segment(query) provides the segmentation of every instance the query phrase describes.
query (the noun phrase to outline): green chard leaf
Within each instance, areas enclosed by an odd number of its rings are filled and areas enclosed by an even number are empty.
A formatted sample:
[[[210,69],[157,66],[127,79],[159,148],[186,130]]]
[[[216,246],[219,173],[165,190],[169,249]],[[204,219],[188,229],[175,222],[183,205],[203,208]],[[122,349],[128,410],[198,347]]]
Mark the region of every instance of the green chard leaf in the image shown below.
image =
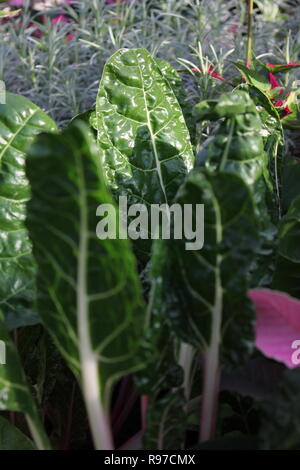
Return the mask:
[[[29,184],[25,174],[25,165],[26,151],[37,134],[42,131],[54,131],[56,127],[55,123],[42,111],[27,99],[10,93],[6,93],[6,104],[0,104],[0,305],[4,313],[7,326],[11,329],[39,322],[32,306],[35,295],[35,265],[31,251],[31,245],[24,223],[26,212],[26,204],[30,196]]]
[[[287,212],[295,198],[300,195],[299,180],[300,182],[300,163],[298,159],[288,155],[286,155],[285,158],[283,171],[282,192],[282,206],[284,215]]]
[[[279,227],[277,261],[272,285],[272,289],[286,292],[295,297],[300,298],[300,246],[299,242],[300,238],[300,196],[298,196],[292,203],[286,215],[282,219]]]
[[[25,375],[20,362],[18,354],[12,341],[7,331],[2,313],[0,311],[0,337],[5,345],[5,364],[0,364],[0,410],[4,410],[15,411],[24,413],[33,438],[38,449],[50,449],[50,444],[42,426],[36,406],[29,389]]]
[[[253,313],[246,295],[249,281],[249,269],[257,253],[259,242],[254,202],[252,193],[240,176],[234,174],[197,168],[189,175],[177,194],[175,202],[183,208],[185,204],[193,204],[193,224],[196,219],[195,204],[204,204],[204,244],[201,250],[186,250],[186,240],[169,240],[163,241],[169,257],[168,279],[173,288],[172,293],[177,299],[167,313],[169,322],[182,340],[202,350],[210,345],[215,322],[219,321],[220,333],[222,337],[221,351],[225,361],[240,363],[248,354],[251,348],[249,339],[253,337]],[[235,351],[232,351],[230,340],[234,338]],[[241,329],[243,334],[237,333]]]
[[[282,185],[284,158],[283,154],[284,146],[284,138],[282,122],[277,110],[268,97],[258,89],[252,86],[248,86],[249,93],[259,112],[259,116],[262,124],[261,133],[264,144],[264,149],[268,157],[268,168],[271,180],[274,188],[273,195],[271,195],[273,209],[272,210],[272,219],[278,222],[282,214],[281,200],[282,196]]]
[[[254,199],[258,222],[262,240],[261,255],[256,266],[253,266],[253,285],[267,285],[271,282],[273,270],[272,260],[274,256],[273,243],[276,232],[274,223],[278,220],[279,215],[278,198],[274,197],[275,189],[269,171],[269,155],[264,151],[263,129],[262,124],[254,103],[245,89],[241,89],[221,95],[218,101],[209,101],[201,103],[195,107],[196,120],[225,118],[219,125],[212,136],[204,145],[197,157],[197,165],[213,169],[221,169],[225,172],[237,174],[243,179],[250,189]]]
[[[181,107],[186,124],[189,131],[190,137],[194,147],[196,143],[196,125],[192,110],[192,106],[188,100],[188,96],[184,87],[183,82],[178,72],[166,61],[162,59],[155,59],[161,71],[168,81]]]
[[[186,174],[193,166],[194,158],[188,130],[181,109],[170,85],[155,61],[145,49],[121,50],[114,54],[105,65],[96,102],[96,117],[98,133],[98,142],[106,178],[116,197],[122,195],[128,196],[128,204],[142,203],[147,204],[171,203]],[[151,244],[150,240],[138,240],[135,245],[141,259],[148,260]]]
[[[242,178],[236,174],[197,168],[189,174],[174,200],[183,210],[186,204],[192,204],[192,224],[196,229],[199,237],[201,228],[204,232],[204,243],[202,249],[187,249],[187,239],[179,240],[173,239],[164,241],[168,259],[168,274],[163,281],[167,286],[172,286],[169,295],[171,307],[166,313],[170,327],[184,343],[188,343],[204,354],[204,380],[202,400],[201,440],[207,440],[213,435],[217,403],[219,376],[219,362],[221,358],[224,364],[238,366],[249,356],[252,350],[254,314],[249,300],[246,295],[249,283],[249,272],[255,258],[259,243],[255,205],[252,192]],[[199,219],[198,204],[204,204],[204,220]]]
[[[140,394],[147,396],[148,406],[146,419],[147,425],[143,439],[145,449],[177,449],[181,447],[184,440],[186,428],[186,399],[183,388],[184,374],[181,365],[178,360],[180,345],[178,338],[167,321],[167,314],[172,308],[172,303],[177,301],[176,297],[172,292],[172,285],[168,284],[168,272],[169,264],[168,253],[165,249],[163,240],[156,240],[152,246],[151,266],[150,273],[151,286],[148,305],[148,310],[145,325],[145,339],[143,351],[146,367],[136,374],[135,381]]]
[[[100,240],[96,236],[96,228],[100,218],[95,216],[99,205],[108,204],[114,209],[113,201],[106,187],[95,142],[91,132],[83,122],[76,122],[60,135],[41,134],[31,149],[27,172],[32,188],[32,199],[28,205],[28,226],[33,245],[33,252],[38,264],[38,310],[43,322],[72,370],[80,379],[93,432],[96,448],[112,449],[111,438],[107,423],[111,388],[114,382],[124,375],[142,368],[143,364],[138,352],[140,348],[144,307],[134,258],[129,241],[120,238]],[[118,233],[118,219],[116,227]]]

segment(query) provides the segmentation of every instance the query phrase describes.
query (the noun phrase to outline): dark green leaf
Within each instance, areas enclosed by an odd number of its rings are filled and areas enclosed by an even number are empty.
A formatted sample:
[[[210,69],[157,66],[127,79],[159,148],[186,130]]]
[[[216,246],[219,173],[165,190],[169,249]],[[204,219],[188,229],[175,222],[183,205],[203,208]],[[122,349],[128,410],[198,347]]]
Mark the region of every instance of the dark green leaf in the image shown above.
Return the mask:
[[[285,158],[285,163],[283,172],[282,197],[283,212],[286,213],[295,198],[300,195],[300,189],[299,185],[300,177],[300,160],[290,157],[287,154]]]
[[[31,246],[24,223],[26,204],[30,196],[29,185],[25,175],[25,157],[27,149],[37,134],[43,130],[54,131],[56,127],[54,122],[43,112],[26,98],[12,94],[6,93],[6,104],[0,104],[0,251],[0,304],[5,316],[9,329],[37,323],[38,318],[33,310],[32,305],[35,294],[35,266],[31,251]]]
[[[0,364],[0,410],[5,410],[16,411],[24,413],[27,419],[31,432],[36,444],[39,449],[46,449],[51,447],[41,424],[36,406],[28,387],[26,378],[22,369],[18,355],[14,345],[6,329],[1,311],[0,313],[0,337],[5,345],[5,364]]]
[[[36,448],[31,440],[17,428],[4,418],[0,416],[0,450],[36,450]]]
[[[252,450],[258,450],[258,441],[255,437],[249,436],[239,435],[238,432],[236,436],[235,434],[226,435],[222,437],[201,443],[196,447],[192,448],[199,451],[208,450],[243,450],[247,451]]]
[[[212,137],[207,140],[197,157],[198,165],[215,169],[220,168],[226,172],[237,174],[242,178],[251,190],[255,203],[255,207],[258,218],[259,228],[263,242],[260,257],[257,265],[253,267],[253,285],[268,285],[272,277],[273,242],[276,231],[272,221],[277,221],[279,214],[279,209],[275,192],[275,187],[272,183],[269,172],[269,155],[264,151],[263,126],[254,103],[245,89],[239,89],[221,96],[217,102],[208,101],[196,106],[195,111],[197,119],[214,119],[225,118],[216,129]]]
[[[195,224],[195,204],[204,204],[205,209],[204,220],[204,247],[198,251],[186,250],[186,240],[172,240],[164,242],[169,258],[169,282],[173,287],[172,295],[176,296],[177,300],[167,314],[170,323],[182,340],[202,349],[209,346],[215,322],[219,322],[223,337],[222,346],[223,357],[235,363],[241,363],[244,354],[248,354],[251,347],[250,339],[253,335],[253,314],[246,293],[248,281],[248,273],[259,245],[254,202],[251,192],[243,180],[235,174],[197,169],[189,175],[179,191],[175,201],[181,205],[192,204]]]
[[[299,242],[300,238],[300,196],[298,196],[292,203],[287,213],[281,221],[279,231],[279,238],[277,262],[272,287],[273,289],[286,292],[295,297],[300,297],[300,246]]]
[[[300,367],[292,370],[286,371],[282,380],[279,385],[277,393],[272,397],[263,402],[261,406],[263,417],[262,415],[261,433],[260,431],[261,447],[265,450],[300,450],[300,412],[299,408],[300,400]]]
[[[184,409],[185,401],[182,391],[177,389],[169,392],[160,398],[156,397],[151,400],[147,415],[147,427],[143,437],[144,448],[148,450],[177,450],[183,448],[186,426],[186,417]]]

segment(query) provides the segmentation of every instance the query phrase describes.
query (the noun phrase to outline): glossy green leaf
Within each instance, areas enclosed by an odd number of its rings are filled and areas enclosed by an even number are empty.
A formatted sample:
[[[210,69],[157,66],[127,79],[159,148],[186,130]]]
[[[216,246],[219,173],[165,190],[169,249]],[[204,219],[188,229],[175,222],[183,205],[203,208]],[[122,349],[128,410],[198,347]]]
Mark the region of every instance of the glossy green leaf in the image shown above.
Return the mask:
[[[266,94],[255,87],[249,85],[248,89],[251,97],[259,111],[259,115],[262,127],[261,130],[261,134],[264,144],[264,149],[268,157],[268,169],[274,190],[269,194],[270,198],[269,208],[270,208],[273,221],[278,222],[282,214],[281,200],[282,196],[282,186],[284,155],[283,156],[284,144],[284,138],[282,122],[277,110]]]
[[[279,206],[275,186],[272,182],[269,171],[269,156],[264,148],[266,144],[263,137],[264,129],[255,105],[245,89],[240,89],[230,93],[223,94],[218,101],[209,101],[201,103],[195,107],[195,113],[196,119],[223,119],[212,136],[204,145],[197,157],[197,165],[214,169],[221,168],[223,171],[239,175],[251,189],[255,204],[261,236],[263,241],[262,245],[261,256],[256,267],[253,267],[253,282],[255,286],[269,284],[272,276],[272,265],[270,259],[273,255],[273,242],[276,231],[273,222],[277,222],[279,215]]]
[[[0,416],[0,450],[36,450],[36,448],[31,440],[16,427],[12,425],[9,421]]]
[[[107,414],[109,407],[111,387],[116,380],[124,375],[142,368],[143,364],[138,353],[142,336],[143,304],[134,258],[128,240],[118,239],[97,239],[96,228],[100,218],[95,215],[99,204],[109,204],[115,210],[112,199],[105,185],[96,145],[90,132],[84,123],[76,122],[61,135],[41,134],[31,149],[27,172],[32,188],[32,199],[28,206],[28,225],[33,245],[33,252],[38,264],[38,309],[44,324],[71,368],[80,377],[97,448],[109,449],[112,444],[109,433],[102,431],[107,428]]]
[[[188,96],[183,84],[183,82],[178,72],[166,61],[162,59],[155,59],[160,69],[163,74],[167,79],[181,107],[186,124],[189,131],[190,136],[192,144],[195,145],[196,143],[196,125],[191,104],[188,99]]]
[[[6,104],[0,104],[0,304],[5,316],[7,325],[10,329],[37,323],[38,319],[33,309],[32,304],[35,294],[35,266],[31,252],[31,246],[24,223],[26,204],[30,196],[30,189],[25,174],[25,157],[27,149],[37,134],[43,130],[54,131],[56,127],[54,122],[42,111],[27,99],[7,92],[6,97]]]
[[[116,195],[127,195],[128,204],[139,203],[152,204],[171,203],[188,170],[192,169],[194,158],[190,138],[181,109],[170,85],[155,61],[145,49],[122,50],[117,52],[109,59],[104,68],[96,104],[96,114],[98,133],[98,140],[107,181]],[[146,240],[138,242],[138,249],[143,257],[148,259],[151,242]]]
[[[44,432],[43,427],[40,421],[36,405],[29,390],[26,378],[19,360],[18,354],[12,341],[6,329],[2,313],[0,311],[0,337],[5,345],[5,364],[0,363],[0,410],[18,411],[24,413],[26,417],[32,436],[36,444],[39,449],[49,449],[50,445],[47,437]]]

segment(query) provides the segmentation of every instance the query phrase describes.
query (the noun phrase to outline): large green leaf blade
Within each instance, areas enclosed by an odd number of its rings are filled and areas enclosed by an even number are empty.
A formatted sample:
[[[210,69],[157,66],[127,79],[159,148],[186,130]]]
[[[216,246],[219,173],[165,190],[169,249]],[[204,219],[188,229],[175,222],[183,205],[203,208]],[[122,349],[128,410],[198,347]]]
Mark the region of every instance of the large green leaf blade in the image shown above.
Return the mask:
[[[183,209],[191,206],[193,219],[184,223],[196,228],[197,240],[204,243],[202,248],[187,249],[186,243],[188,238],[181,240],[172,239],[165,242],[169,264],[167,279],[162,280],[173,287],[169,297],[176,296],[178,301],[170,300],[172,307],[166,314],[171,327],[182,341],[191,345],[197,350],[203,352],[204,360],[201,431],[201,440],[207,440],[214,434],[220,367],[219,362],[222,357],[223,363],[238,366],[249,356],[253,347],[253,331],[254,315],[249,300],[246,295],[249,282],[249,272],[255,258],[259,241],[254,199],[251,190],[241,177],[224,171],[213,171],[200,168],[190,173],[178,192],[175,201]],[[204,220],[198,216],[198,204],[204,204]],[[201,236],[202,228],[204,232],[204,240]]]
[[[270,168],[274,166],[273,161],[277,160],[270,148],[272,143],[265,141],[263,135],[266,135],[266,130],[256,109],[254,102],[250,97],[246,89],[241,88],[230,93],[225,93],[216,101],[208,101],[201,103],[195,107],[195,114],[197,119],[223,119],[215,130],[212,138],[207,140],[197,157],[199,166],[216,169],[221,167],[223,171],[239,175],[251,189],[255,204],[262,242],[261,255],[253,271],[253,285],[269,285],[271,281],[273,272],[273,242],[276,231],[274,224],[278,219],[280,211],[279,204],[279,197],[277,197],[275,187],[277,187],[275,180],[273,185]],[[268,134],[272,139],[275,135],[269,130]],[[269,152],[265,151],[267,144]]]
[[[32,304],[35,294],[34,278],[35,274],[35,266],[31,251],[31,246],[24,223],[26,211],[26,203],[30,196],[30,189],[25,173],[25,165],[26,151],[37,134],[43,130],[54,131],[56,127],[54,122],[42,111],[27,99],[7,92],[6,97],[6,104],[0,104],[0,304],[4,312],[8,327],[13,328],[36,323],[38,319],[32,308]]]
[[[27,172],[32,186],[32,199],[28,206],[28,225],[33,245],[33,252],[38,264],[38,309],[44,323],[72,370],[81,378],[92,425],[99,417],[88,407],[98,401],[107,413],[111,386],[121,376],[139,369],[144,366],[138,353],[142,334],[143,303],[133,254],[128,240],[118,239],[98,240],[96,230],[99,219],[95,213],[100,204],[110,204],[114,210],[113,201],[107,190],[100,165],[97,149],[91,133],[83,122],[76,122],[61,135],[41,134],[31,149]],[[97,432],[97,440],[104,438]],[[101,447],[102,443],[98,440],[96,446]]]
[[[140,203],[149,204],[171,203],[188,170],[192,168],[194,158],[188,130],[181,109],[169,83],[150,54],[144,49],[122,50],[115,53],[105,65],[99,89],[96,106],[96,117],[98,132],[98,141],[102,156],[106,177],[116,196],[125,194],[128,198],[128,204]],[[144,252],[145,257],[149,257],[150,243],[145,242],[139,243],[139,250]]]
[[[222,351],[225,357],[239,364],[244,353],[249,353],[250,341],[253,334],[253,317],[246,294],[249,281],[249,271],[257,252],[259,243],[254,201],[250,189],[240,177],[234,174],[223,172],[213,172],[203,169],[196,169],[189,175],[177,194],[175,201],[182,207],[186,204],[192,204],[194,212],[197,204],[204,204],[204,244],[202,250],[186,250],[186,240],[171,240],[165,242],[170,261],[169,274],[173,291],[178,298],[177,306],[175,302],[169,314],[169,320],[182,340],[193,345],[198,349],[204,349],[210,345],[213,326],[217,316],[221,314],[222,336]],[[239,357],[235,357],[230,343],[234,336],[235,349],[239,351]],[[243,335],[237,333],[241,328]]]

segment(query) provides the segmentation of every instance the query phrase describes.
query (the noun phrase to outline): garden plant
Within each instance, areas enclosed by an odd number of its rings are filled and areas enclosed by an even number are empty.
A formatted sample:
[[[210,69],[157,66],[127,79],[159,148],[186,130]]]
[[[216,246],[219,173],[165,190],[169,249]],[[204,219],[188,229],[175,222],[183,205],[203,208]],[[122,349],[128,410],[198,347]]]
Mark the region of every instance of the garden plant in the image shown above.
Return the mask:
[[[0,93],[0,450],[203,450],[208,449],[259,450],[300,450],[300,188],[299,133],[300,127],[299,34],[291,9],[300,15],[300,2],[173,0],[87,1],[1,2]],[[122,197],[130,207],[175,206],[180,210],[190,207],[190,231],[196,234],[200,205],[203,209],[203,242],[195,248],[187,230],[181,238],[169,211],[170,237],[163,236],[163,217],[154,234],[150,229],[149,213],[129,214],[128,225],[141,235],[133,238],[123,231]],[[144,222],[150,232],[141,230]]]

